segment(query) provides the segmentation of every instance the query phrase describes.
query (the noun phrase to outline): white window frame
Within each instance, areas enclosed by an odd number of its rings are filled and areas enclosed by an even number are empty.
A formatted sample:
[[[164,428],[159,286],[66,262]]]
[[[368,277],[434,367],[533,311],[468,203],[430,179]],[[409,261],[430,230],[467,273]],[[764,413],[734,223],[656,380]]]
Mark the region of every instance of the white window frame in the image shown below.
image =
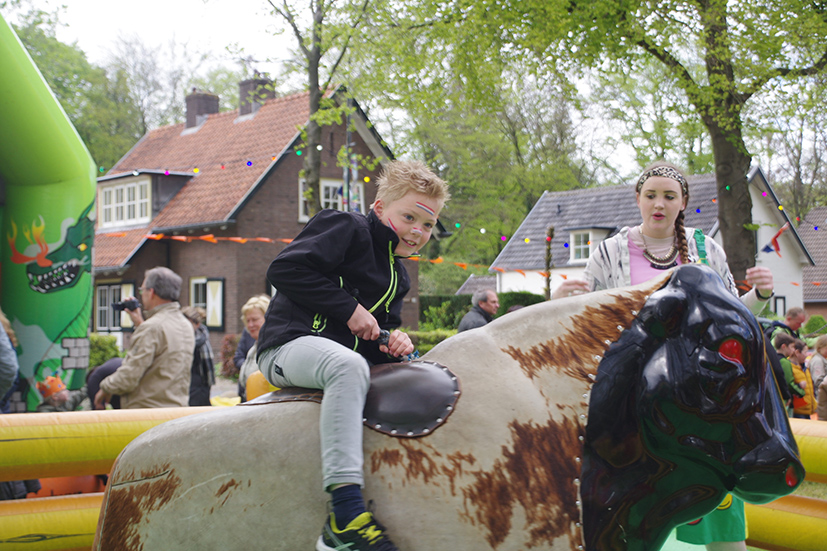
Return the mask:
[[[206,313],[206,320],[205,324],[208,328],[220,331],[224,331],[224,278],[191,277],[189,286],[190,294],[190,306],[203,308]]]
[[[136,180],[123,181],[116,184],[100,185],[98,189],[98,201],[100,212],[99,222],[101,228],[121,227],[147,223],[151,220],[151,181],[149,177]]]
[[[131,328],[133,325],[130,317],[125,311],[115,312],[110,305],[114,302],[119,302],[134,294],[134,284],[130,283],[103,283],[95,286],[95,305],[96,303],[95,328],[95,332],[120,332],[125,328]]]
[[[570,257],[570,263],[574,264],[587,262],[591,252],[591,236],[589,231],[578,231],[574,232],[571,232],[569,241]]]
[[[324,209],[344,210],[343,201],[343,197],[344,181],[340,179],[320,178],[322,189],[321,207]],[[367,214],[367,209],[364,203],[364,186],[363,182],[357,181],[350,182],[352,202],[351,210]],[[305,183],[305,179],[300,179],[298,188],[299,198],[299,222],[306,222],[310,219],[309,212],[309,204],[307,200],[304,196]]]

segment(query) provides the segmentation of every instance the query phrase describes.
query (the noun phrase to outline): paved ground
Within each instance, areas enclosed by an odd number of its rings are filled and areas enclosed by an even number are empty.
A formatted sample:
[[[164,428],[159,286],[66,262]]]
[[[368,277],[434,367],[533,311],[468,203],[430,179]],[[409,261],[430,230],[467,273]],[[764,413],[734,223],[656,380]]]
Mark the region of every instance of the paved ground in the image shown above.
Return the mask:
[[[238,386],[237,382],[218,376],[214,384],[211,389],[211,397],[215,397],[219,396],[224,397],[234,397],[238,396]]]

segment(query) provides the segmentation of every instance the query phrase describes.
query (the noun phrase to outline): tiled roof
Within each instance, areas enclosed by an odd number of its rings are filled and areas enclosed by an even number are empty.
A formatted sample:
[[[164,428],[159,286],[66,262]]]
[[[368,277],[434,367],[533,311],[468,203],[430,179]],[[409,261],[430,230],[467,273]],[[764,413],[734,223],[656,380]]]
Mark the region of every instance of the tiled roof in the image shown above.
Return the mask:
[[[804,220],[797,229],[802,239],[815,262],[815,266],[805,267],[803,271],[803,296],[804,302],[827,302],[827,206],[813,208],[806,216]],[[814,285],[813,282],[819,282],[821,285]]]
[[[616,185],[566,191],[544,193],[492,265],[492,268],[532,270],[545,270],[545,238],[548,226],[553,225],[556,231],[552,244],[552,259],[555,267],[568,266],[570,254],[565,244],[569,239],[570,230],[600,227],[613,230],[640,224],[640,213],[634,199],[634,188],[630,185]],[[687,227],[700,228],[709,235],[717,224],[718,204],[712,201],[717,197],[716,183],[713,175],[688,176],[691,196],[685,214]]]
[[[94,246],[94,267],[99,269],[104,268],[113,268],[122,266],[143,241],[145,236],[149,230],[145,228],[124,231],[107,233],[99,233],[95,235]]]
[[[479,276],[472,273],[468,278],[456,292],[455,295],[471,294],[484,289],[496,289],[496,276],[491,275],[487,276]]]
[[[152,221],[152,228],[171,228],[225,220],[253,185],[296,136],[299,126],[306,124],[309,116],[308,97],[305,93],[267,100],[254,116],[238,117],[238,110],[210,115],[198,129],[186,129],[183,123],[152,130],[127,154],[108,174],[129,173],[135,170],[168,170],[172,172],[191,172],[197,167],[198,172]]]

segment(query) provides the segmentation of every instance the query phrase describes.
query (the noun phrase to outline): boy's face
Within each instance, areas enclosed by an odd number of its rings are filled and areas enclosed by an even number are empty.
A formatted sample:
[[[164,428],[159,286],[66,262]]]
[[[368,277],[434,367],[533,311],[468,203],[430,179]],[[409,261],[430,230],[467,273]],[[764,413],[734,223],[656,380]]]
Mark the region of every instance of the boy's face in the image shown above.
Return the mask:
[[[387,203],[380,199],[374,203],[373,209],[380,221],[392,229],[400,239],[394,253],[400,256],[407,257],[415,253],[428,242],[442,206],[440,202],[421,193],[409,192],[400,199]]]

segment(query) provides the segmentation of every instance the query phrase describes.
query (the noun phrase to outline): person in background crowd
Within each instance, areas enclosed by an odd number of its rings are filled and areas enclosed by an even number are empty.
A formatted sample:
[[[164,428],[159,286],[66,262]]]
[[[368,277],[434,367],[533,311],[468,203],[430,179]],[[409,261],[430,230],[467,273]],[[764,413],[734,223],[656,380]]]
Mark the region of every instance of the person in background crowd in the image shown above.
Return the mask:
[[[189,394],[189,406],[210,406],[210,390],[215,381],[215,375],[212,350],[209,338],[209,331],[204,324],[206,320],[206,314],[204,309],[190,306],[182,309],[182,313],[191,323],[194,330],[195,344],[191,369],[191,380]]]
[[[811,371],[814,387],[815,389],[819,389],[827,374],[827,335],[821,335],[816,340],[813,347],[814,353],[809,359],[808,366]],[[819,396],[819,403],[821,403],[821,397]]]
[[[735,296],[739,296],[736,284],[727,264],[725,253],[721,246],[698,229],[686,228],[684,224],[684,213],[689,197],[689,185],[685,176],[676,166],[663,162],[657,162],[644,169],[635,186],[636,200],[642,219],[641,224],[632,228],[624,227],[616,234],[602,241],[589,257],[583,280],[567,279],[552,293],[552,298],[564,297],[568,295],[639,284],[661,275],[663,271],[679,265],[699,262],[707,265],[720,275],[724,283]],[[708,551],[745,551],[746,527],[743,502],[733,496],[730,507],[717,509],[693,524],[677,527],[678,540],[688,543],[707,546]],[[771,271],[765,267],[751,267],[746,272],[746,281],[753,288],[739,299],[755,313],[760,312],[773,295],[773,279]],[[730,503],[729,495],[724,501]]]
[[[805,363],[807,352],[807,345],[802,339],[796,339],[790,348],[791,352],[789,358],[795,382],[803,389],[804,395],[800,397],[796,396],[793,397],[793,418],[809,419],[815,411],[815,402],[813,382],[810,371],[806,368]]]
[[[19,368],[16,351],[17,339],[9,321],[0,308],[0,414],[9,414],[8,400],[15,390],[19,374]],[[26,498],[29,493],[36,493],[42,488],[38,479],[30,480],[0,481],[0,501]]]
[[[58,376],[49,376],[43,381],[36,383],[37,388],[43,398],[43,402],[37,406],[36,412],[61,412],[92,409],[91,404],[88,399],[86,386],[78,390],[70,391]]]
[[[115,372],[122,364],[124,358],[118,357],[114,357],[93,369],[87,376],[86,382],[87,392],[90,401],[94,406],[94,399],[100,387],[100,381]],[[110,402],[112,409],[120,409],[120,395],[112,395]],[[106,409],[102,404],[100,407],[95,406],[94,409]]]
[[[792,416],[792,403],[798,398],[803,398],[805,394],[804,388],[796,381],[792,365],[790,358],[794,352],[793,345],[797,339],[785,331],[781,331],[775,336],[773,342],[775,348],[780,357],[780,363],[784,372],[784,382],[788,388],[792,399],[788,405],[788,414]],[[781,380],[778,385],[782,385]]]
[[[491,322],[499,307],[498,297],[495,291],[491,289],[486,289],[475,292],[472,296],[472,309],[461,319],[457,333],[483,326]]]
[[[264,317],[270,302],[270,297],[263,294],[251,297],[242,308],[242,314],[241,318],[245,325],[246,330],[253,340],[253,344],[248,351],[245,359],[239,371],[239,395],[242,399],[242,401],[246,401],[246,381],[251,374],[259,370],[256,357],[257,355],[257,347],[256,342],[259,336],[259,332],[264,322]]]
[[[190,376],[195,340],[192,324],[183,316],[178,301],[182,280],[175,272],[165,267],[156,267],[146,272],[143,284],[140,289],[143,305],[147,310],[147,318],[145,322],[140,309],[126,310],[133,321],[135,327],[130,348],[120,368],[100,382],[100,389],[95,398],[96,407],[109,402],[114,394],[120,395],[122,409],[187,406],[189,401]]]

